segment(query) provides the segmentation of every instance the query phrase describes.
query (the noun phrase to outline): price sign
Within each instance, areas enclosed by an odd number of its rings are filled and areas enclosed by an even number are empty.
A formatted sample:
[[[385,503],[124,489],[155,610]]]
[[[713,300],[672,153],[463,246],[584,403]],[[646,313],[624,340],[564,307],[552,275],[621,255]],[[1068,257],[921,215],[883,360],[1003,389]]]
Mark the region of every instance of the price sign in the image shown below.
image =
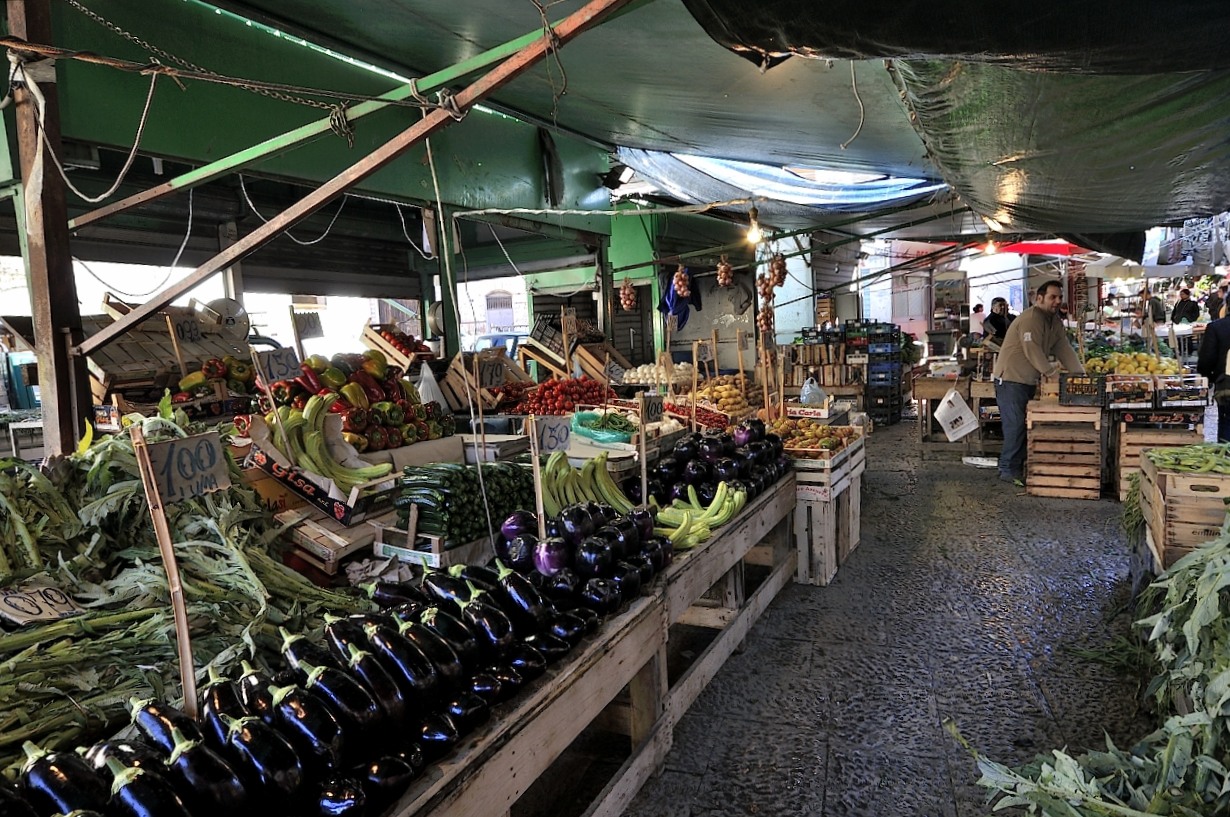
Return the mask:
[[[661,421],[664,413],[664,399],[661,395],[641,393],[639,397],[641,405],[640,410],[642,426]]]
[[[539,452],[548,454],[558,450],[566,450],[569,445],[571,433],[570,420],[564,417],[540,416],[535,422]]]
[[[301,340],[324,337],[323,328],[319,312],[294,312],[293,317],[297,334]]]
[[[20,625],[38,621],[51,621],[76,616],[84,612],[75,601],[61,590],[43,582],[35,580],[18,586],[0,589],[0,617]]]
[[[678,317],[672,313],[668,316],[667,323],[667,331],[672,333],[678,330]]]
[[[505,370],[502,361],[498,359],[486,359],[479,362],[479,387],[483,389],[489,389],[504,385],[505,380]]]
[[[573,307],[565,307],[561,320],[563,332],[567,334],[570,338],[576,335],[577,331],[577,320],[576,309]]]
[[[193,316],[181,318],[174,322],[174,329],[177,339],[181,343],[196,343],[202,341],[202,335],[198,319]]]
[[[295,349],[290,347],[267,351],[256,352],[261,372],[267,378],[266,383],[272,383],[279,380],[292,379],[301,373],[299,360]]]
[[[739,349],[745,351],[750,349],[750,333],[740,331],[738,334],[738,339]]]
[[[217,431],[148,445],[151,469],[161,496],[165,502],[176,502],[227,488],[231,484],[226,457]]]
[[[705,363],[714,360],[714,351],[711,342],[701,340],[698,344],[697,356],[698,362]]]

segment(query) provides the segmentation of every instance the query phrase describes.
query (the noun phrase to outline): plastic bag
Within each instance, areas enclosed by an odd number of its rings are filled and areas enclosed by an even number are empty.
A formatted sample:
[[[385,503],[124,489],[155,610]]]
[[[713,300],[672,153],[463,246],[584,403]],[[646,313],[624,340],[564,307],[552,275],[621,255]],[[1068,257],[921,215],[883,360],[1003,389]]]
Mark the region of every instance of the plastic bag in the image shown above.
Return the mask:
[[[823,405],[827,398],[827,395],[814,378],[809,377],[802,386],[800,392],[800,403],[807,405]]]
[[[629,443],[632,437],[631,433],[608,429],[595,429],[584,424],[598,419],[601,415],[594,412],[575,412],[571,421],[572,432],[601,443]]]
[[[956,442],[979,427],[977,419],[968,405],[955,388],[949,390],[938,406],[934,410],[934,417],[940,424],[949,442]]]
[[[445,397],[437,384],[436,380],[429,366],[423,364],[421,375],[417,387],[421,399],[424,404],[433,401],[442,406],[446,405]]]

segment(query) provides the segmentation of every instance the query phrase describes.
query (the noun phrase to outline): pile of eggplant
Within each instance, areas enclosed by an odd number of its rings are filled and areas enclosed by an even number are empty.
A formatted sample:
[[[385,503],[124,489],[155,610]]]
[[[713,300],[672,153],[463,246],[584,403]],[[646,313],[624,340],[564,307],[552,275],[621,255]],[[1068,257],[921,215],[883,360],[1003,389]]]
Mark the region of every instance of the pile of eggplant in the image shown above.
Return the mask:
[[[384,812],[429,763],[446,755],[461,738],[489,719],[492,707],[510,698],[597,629],[603,616],[616,612],[669,560],[671,552],[609,512],[619,545],[598,546],[593,519],[575,512],[555,523],[584,536],[567,561],[550,571],[548,550],[535,546],[529,560],[548,569],[518,572],[497,559],[491,567],[459,565],[447,571],[429,571],[416,583],[372,582],[363,587],[382,610],[378,613],[328,618],[321,641],[282,630],[284,667],[273,675],[244,662],[238,678],[212,674],[201,694],[200,716],[195,720],[169,704],[148,700],[131,702],[136,738],[110,740],[78,752],[45,752],[27,743],[28,758],[16,787],[0,786],[0,817],[44,817],[73,813],[75,817],[246,817],[270,812],[288,817],[353,817]]]

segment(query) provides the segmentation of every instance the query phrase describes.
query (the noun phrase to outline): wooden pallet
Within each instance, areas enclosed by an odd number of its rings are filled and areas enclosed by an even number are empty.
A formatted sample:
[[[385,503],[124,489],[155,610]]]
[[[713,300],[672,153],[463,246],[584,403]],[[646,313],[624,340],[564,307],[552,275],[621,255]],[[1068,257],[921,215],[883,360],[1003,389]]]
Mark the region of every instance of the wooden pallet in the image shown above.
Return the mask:
[[[1155,568],[1159,571],[1168,568],[1185,555],[1206,542],[1218,536],[1227,518],[1226,498],[1230,497],[1230,475],[1183,473],[1162,470],[1146,457],[1141,460],[1141,506],[1146,525],[1146,538],[1155,560]]]
[[[1125,500],[1130,484],[1131,475],[1139,471],[1143,451],[1153,448],[1183,446],[1203,442],[1203,426],[1199,425],[1192,429],[1143,429],[1133,428],[1121,422],[1119,426],[1118,451],[1116,461],[1116,480],[1120,502]]]

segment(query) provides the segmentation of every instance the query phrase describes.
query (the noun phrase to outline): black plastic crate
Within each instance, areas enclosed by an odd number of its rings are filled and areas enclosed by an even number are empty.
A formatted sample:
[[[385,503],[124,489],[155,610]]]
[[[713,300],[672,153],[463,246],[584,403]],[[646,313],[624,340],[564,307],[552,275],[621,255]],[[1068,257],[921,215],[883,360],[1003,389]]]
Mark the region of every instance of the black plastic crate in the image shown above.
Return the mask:
[[[1099,375],[1060,374],[1059,401],[1061,405],[1086,406],[1094,406],[1101,407],[1105,405],[1106,397],[1105,376]]]

